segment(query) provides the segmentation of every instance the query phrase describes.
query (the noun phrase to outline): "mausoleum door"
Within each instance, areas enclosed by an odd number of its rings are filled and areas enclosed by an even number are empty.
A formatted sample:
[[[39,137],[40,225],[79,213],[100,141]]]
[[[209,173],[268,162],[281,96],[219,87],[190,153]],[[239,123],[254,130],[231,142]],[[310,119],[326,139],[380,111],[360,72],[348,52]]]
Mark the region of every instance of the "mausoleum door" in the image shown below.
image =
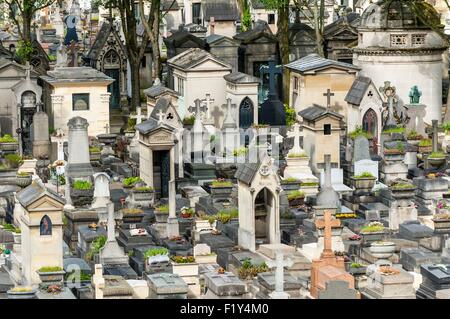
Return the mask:
[[[255,237],[256,245],[270,243],[270,216],[272,201],[271,195],[269,191],[265,188],[263,188],[256,197],[255,202]]]
[[[154,170],[153,172],[154,176],[154,185],[156,190],[160,192],[160,198],[168,198],[169,187],[170,173],[170,150],[164,150],[162,151],[153,151],[154,165],[153,164]]]
[[[241,103],[239,109],[239,127],[245,129],[249,128],[253,123],[254,113],[254,107],[252,102],[247,96]]]
[[[111,93],[110,104],[110,109],[119,109],[120,107],[120,70],[118,69],[105,69],[105,74],[110,77],[114,79],[115,81],[108,86],[108,92]]]
[[[371,137],[368,141],[372,144],[371,151],[373,154],[377,154],[377,150],[372,146],[378,144],[378,123],[377,116],[376,112],[372,109],[371,108],[366,111],[366,112],[363,117],[362,124],[363,129],[367,132],[370,133]]]

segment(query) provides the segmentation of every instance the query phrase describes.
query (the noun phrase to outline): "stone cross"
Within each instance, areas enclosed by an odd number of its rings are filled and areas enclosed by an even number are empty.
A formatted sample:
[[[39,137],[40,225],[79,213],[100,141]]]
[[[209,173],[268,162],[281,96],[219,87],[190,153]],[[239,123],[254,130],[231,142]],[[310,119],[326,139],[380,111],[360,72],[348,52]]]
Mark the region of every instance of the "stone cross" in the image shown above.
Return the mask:
[[[269,76],[269,95],[278,95],[275,88],[276,78],[276,74],[282,75],[283,71],[281,66],[279,65],[277,66],[274,60],[271,61],[270,60],[268,66],[264,66],[264,65],[260,67],[260,76],[262,77],[266,74],[270,75]]]
[[[213,107],[214,99],[211,99],[211,95],[210,94],[206,94],[206,98],[200,101],[205,104],[206,119],[209,119],[211,116],[211,111]]]
[[[331,105],[331,97],[335,95],[336,94],[332,93],[330,89],[329,90],[328,88],[326,93],[322,93],[324,94],[322,95],[327,97],[327,109],[329,109]]]
[[[433,152],[437,152],[438,150],[438,120],[432,120],[432,150]]]
[[[339,227],[340,225],[340,221],[336,219],[332,219],[332,215],[330,211],[325,209],[324,214],[324,218],[322,219],[317,220],[315,224],[317,228],[321,229],[324,228],[324,249],[322,255],[323,256],[334,256],[334,253],[332,249],[332,228],[335,227]]]
[[[109,202],[107,205],[108,214],[107,225],[107,241],[110,242],[115,242],[115,224],[114,211],[114,207],[113,203]]]
[[[109,134],[109,127],[110,129],[109,123],[106,123],[105,127],[104,125],[105,131],[106,132],[104,133]]]
[[[196,118],[200,118],[201,112],[205,112],[206,111],[206,107],[201,105],[202,101],[199,99],[194,100],[195,106],[189,106],[188,108],[189,112],[194,113],[194,114]]]
[[[92,283],[95,288],[95,299],[103,299],[103,291],[105,287],[105,280],[103,276],[103,265],[101,264],[95,264],[95,272],[93,276],[92,277]]]
[[[394,115],[393,105],[394,99],[396,93],[396,89],[393,85],[392,87],[390,81],[384,81],[384,86],[379,88],[379,91],[387,98],[388,104],[388,117],[385,126],[387,128],[392,127],[396,127],[396,123],[393,117]]]
[[[146,116],[142,115],[142,112],[141,107],[137,107],[136,110],[136,115],[129,116],[132,118],[136,119],[136,124],[140,124],[142,121],[142,119],[146,119]]]
[[[235,120],[233,116],[232,115],[232,110],[235,106],[236,108],[236,104],[232,104],[232,101],[229,97],[227,100],[227,104],[223,104],[222,107],[223,108],[225,109],[225,116],[223,124],[223,126],[229,125],[227,127],[230,125],[231,125],[237,128],[237,125]]]
[[[158,118],[158,125],[160,125],[164,123],[164,118],[165,114],[166,113],[162,112],[162,110],[159,110],[157,114]]]
[[[294,137],[294,145],[290,151],[289,152],[289,153],[294,154],[300,154],[304,152],[302,148],[300,146],[300,138],[302,135],[302,133],[300,129],[300,124],[298,123],[294,123],[294,124],[292,127],[292,131],[288,131],[287,134],[288,137]]]
[[[288,298],[287,294],[284,291],[284,267],[290,267],[294,264],[293,260],[289,259],[284,260],[284,256],[282,251],[277,251],[275,261],[270,260],[266,262],[269,268],[275,268],[275,290],[273,296],[270,296],[274,299],[284,299]]]

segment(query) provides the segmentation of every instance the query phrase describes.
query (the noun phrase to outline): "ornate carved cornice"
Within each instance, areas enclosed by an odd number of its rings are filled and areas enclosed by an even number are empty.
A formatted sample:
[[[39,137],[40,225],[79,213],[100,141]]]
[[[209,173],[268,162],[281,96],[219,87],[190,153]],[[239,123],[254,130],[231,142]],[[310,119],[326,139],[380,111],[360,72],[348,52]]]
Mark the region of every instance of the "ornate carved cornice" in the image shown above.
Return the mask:
[[[397,48],[393,49],[385,48],[373,49],[353,48],[353,52],[359,55],[378,56],[399,56],[418,55],[416,56],[423,55],[431,55],[440,54],[448,49],[445,47],[437,47],[435,48],[407,48],[401,49]]]

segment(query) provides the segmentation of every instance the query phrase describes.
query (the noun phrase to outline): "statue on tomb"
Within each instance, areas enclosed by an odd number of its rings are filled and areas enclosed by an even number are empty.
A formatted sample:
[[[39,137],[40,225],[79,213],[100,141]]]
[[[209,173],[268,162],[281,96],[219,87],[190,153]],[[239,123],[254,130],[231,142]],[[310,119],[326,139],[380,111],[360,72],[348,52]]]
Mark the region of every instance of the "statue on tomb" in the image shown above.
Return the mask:
[[[409,93],[410,100],[410,104],[416,104],[420,103],[420,98],[422,94],[421,90],[420,92],[417,85],[414,85],[411,89]]]
[[[57,51],[57,57],[56,66],[58,67],[62,67],[67,66],[67,56],[66,47],[63,43],[63,39],[61,36],[60,41]]]

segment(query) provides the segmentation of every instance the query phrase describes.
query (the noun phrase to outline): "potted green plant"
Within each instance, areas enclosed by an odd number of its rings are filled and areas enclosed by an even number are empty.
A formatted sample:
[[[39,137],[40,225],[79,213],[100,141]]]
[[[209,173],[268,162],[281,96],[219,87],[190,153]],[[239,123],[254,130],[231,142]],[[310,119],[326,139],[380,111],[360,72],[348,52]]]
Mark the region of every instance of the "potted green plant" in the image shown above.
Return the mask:
[[[46,267],[41,267],[37,272],[40,278],[40,279],[43,283],[58,282],[62,282],[65,274],[65,272],[61,267],[57,266],[44,266]]]
[[[365,226],[361,228],[360,233],[362,237],[363,241],[363,243],[370,243],[375,241],[379,241],[383,239],[385,232],[385,228],[383,224],[379,222],[374,221],[369,223]]]
[[[407,139],[409,144],[416,145],[418,145],[423,138],[423,136],[419,134],[418,133],[418,132],[414,130],[411,130],[407,135]]]
[[[71,184],[71,188],[70,195],[74,206],[77,206],[90,205],[92,202],[94,190],[93,185],[90,181],[82,180],[76,180]]]
[[[125,137],[129,138],[133,138],[135,134],[135,127],[137,120],[136,118],[132,117],[133,116],[137,114],[135,112],[131,112],[130,115],[130,117],[128,117],[126,129],[124,131]]]
[[[398,199],[405,199],[413,197],[416,189],[416,186],[408,182],[399,180],[401,181],[395,181],[392,183],[390,188],[391,192],[393,198]]]
[[[432,152],[427,158],[428,163],[432,166],[436,168],[437,168],[441,166],[445,163],[447,159],[447,155],[445,153],[441,152]]]
[[[260,273],[269,271],[269,269],[266,263],[264,262],[260,264],[253,264],[250,259],[247,259],[243,260],[241,265],[238,270],[238,275],[240,279],[244,280],[248,279],[252,280],[255,277]]]
[[[132,201],[143,207],[144,206],[148,206],[153,205],[154,201],[154,190],[152,187],[148,186],[134,186],[131,192]]]
[[[233,184],[231,181],[221,178],[220,178],[213,180],[209,185],[209,189],[212,196],[227,196],[231,194],[233,186]]]
[[[18,227],[16,227],[12,224],[7,223],[3,225],[3,229],[12,233],[14,238],[14,243],[16,244],[20,244],[21,242],[21,229]]]
[[[37,288],[30,287],[26,286],[17,286],[7,291],[8,300],[9,299],[36,299]]]
[[[123,208],[125,209],[121,209],[122,217],[124,223],[141,223],[145,215],[143,210],[139,208]]]
[[[4,136],[0,137],[0,150],[4,151],[5,152],[14,152],[18,151],[19,145],[18,146],[18,141],[9,134],[5,134]]]
[[[92,241],[87,252],[85,257],[87,261],[94,261],[97,259],[96,257],[99,253],[101,249],[105,246],[107,239],[108,238],[104,235],[100,235]]]
[[[142,179],[139,177],[127,177],[129,178],[125,178],[122,183],[122,186],[125,188],[131,189],[132,188],[138,183],[142,182]]]
[[[24,188],[28,186],[32,183],[32,177],[31,173],[27,172],[20,172],[16,174],[16,182],[17,186]]]
[[[11,169],[16,169],[20,167],[23,163],[23,160],[21,156],[17,154],[6,154],[5,157],[6,166]]]
[[[432,151],[432,140],[430,139],[421,139],[418,145],[418,149],[419,153],[431,153]]]
[[[99,161],[101,156],[101,148],[97,146],[91,146],[93,147],[89,147],[90,161]]]
[[[289,202],[289,206],[293,207],[297,207],[300,206],[304,204],[305,193],[304,192],[299,190],[294,190],[296,191],[292,191],[287,194],[287,198]]]
[[[195,212],[193,208],[187,207],[183,207],[180,211],[180,217],[183,218],[193,218],[195,214]]]
[[[147,271],[148,269],[149,271],[148,266],[159,266],[169,264],[170,261],[169,256],[169,250],[165,248],[153,248],[146,251],[145,250],[144,256],[145,264]]]
[[[161,223],[166,223],[168,219],[169,213],[169,206],[167,205],[161,205],[156,207],[154,212],[155,216],[156,222]]]
[[[362,275],[366,274],[367,267],[361,264],[356,262],[351,262],[349,270],[350,274],[355,275]]]
[[[194,257],[195,256],[182,256],[176,255],[171,257],[173,274],[177,274],[182,277],[189,276],[198,276],[199,272],[199,266]]]
[[[376,178],[369,172],[364,172],[360,174],[350,177],[351,185],[353,187],[356,189],[372,189],[374,186]]]
[[[387,135],[388,135],[391,140],[402,140],[404,139],[405,127],[401,126],[396,126],[398,127],[393,127],[386,129],[382,131],[382,134]]]

